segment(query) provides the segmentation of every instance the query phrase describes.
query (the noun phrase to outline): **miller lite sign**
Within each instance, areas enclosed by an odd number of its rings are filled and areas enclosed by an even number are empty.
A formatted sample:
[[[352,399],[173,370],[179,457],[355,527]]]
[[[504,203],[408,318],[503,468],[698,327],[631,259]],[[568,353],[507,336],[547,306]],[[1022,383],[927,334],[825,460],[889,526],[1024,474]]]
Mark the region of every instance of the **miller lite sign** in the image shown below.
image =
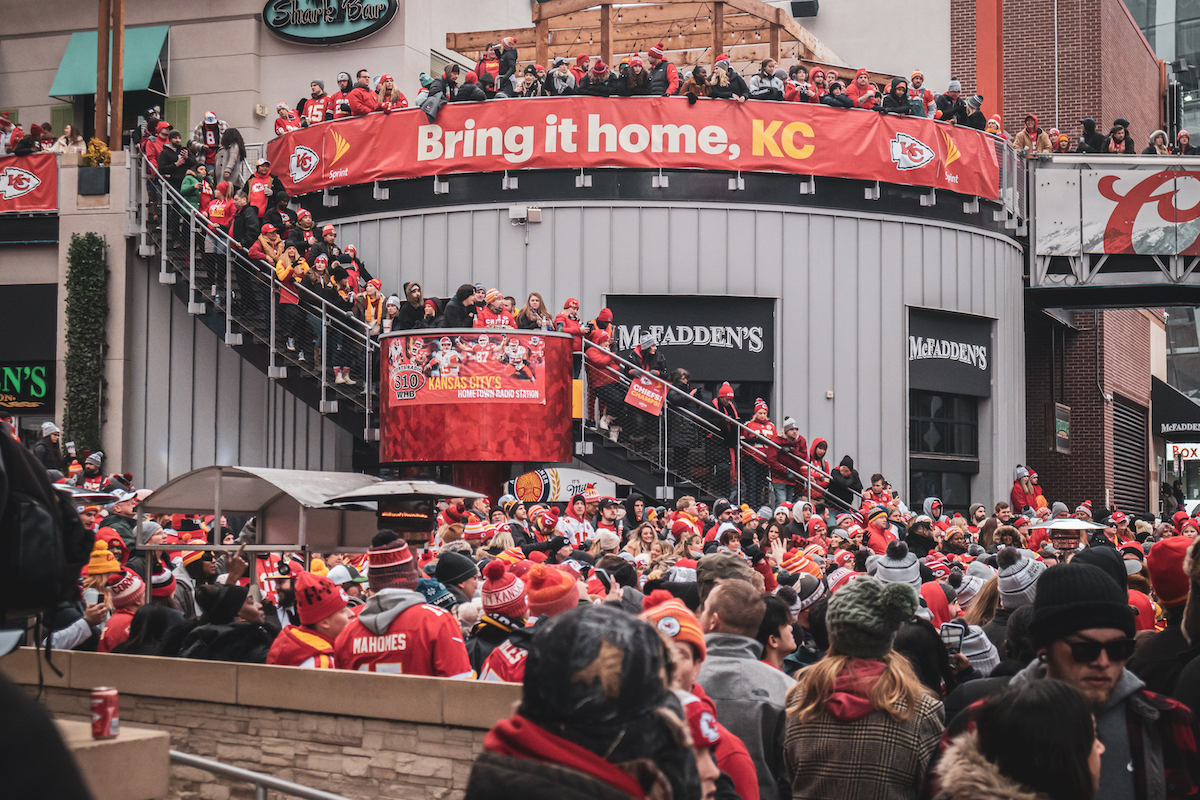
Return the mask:
[[[928,164],[936,158],[936,153],[933,148],[907,133],[897,132],[895,136],[890,142],[890,156],[897,169],[903,171],[917,169]]]
[[[289,158],[289,174],[292,181],[298,183],[309,176],[316,169],[320,162],[318,154],[307,146],[297,145]]]

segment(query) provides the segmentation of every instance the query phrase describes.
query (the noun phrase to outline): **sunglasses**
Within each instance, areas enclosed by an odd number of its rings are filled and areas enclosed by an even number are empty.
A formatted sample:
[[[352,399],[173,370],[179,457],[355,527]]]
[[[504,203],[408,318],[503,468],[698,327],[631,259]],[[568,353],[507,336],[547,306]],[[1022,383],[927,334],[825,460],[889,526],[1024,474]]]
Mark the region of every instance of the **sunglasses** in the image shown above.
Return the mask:
[[[1124,662],[1133,654],[1136,643],[1133,638],[1122,638],[1104,642],[1088,639],[1080,641],[1066,641],[1071,650],[1073,661],[1082,664],[1089,664],[1094,662],[1099,658],[1102,651],[1107,653],[1109,660],[1113,662]]]

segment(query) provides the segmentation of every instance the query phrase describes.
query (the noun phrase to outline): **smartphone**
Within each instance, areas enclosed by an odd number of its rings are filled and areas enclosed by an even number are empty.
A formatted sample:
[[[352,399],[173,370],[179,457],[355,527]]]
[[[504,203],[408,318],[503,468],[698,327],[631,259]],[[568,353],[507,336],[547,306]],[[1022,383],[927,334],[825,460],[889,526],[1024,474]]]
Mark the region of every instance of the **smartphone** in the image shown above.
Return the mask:
[[[99,602],[100,596],[98,590],[94,588],[88,588],[83,590],[83,599],[86,606],[90,606]]]
[[[965,627],[961,622],[952,621],[943,624],[940,629],[940,636],[947,649],[950,654],[955,654],[961,651],[963,641],[965,633]]]

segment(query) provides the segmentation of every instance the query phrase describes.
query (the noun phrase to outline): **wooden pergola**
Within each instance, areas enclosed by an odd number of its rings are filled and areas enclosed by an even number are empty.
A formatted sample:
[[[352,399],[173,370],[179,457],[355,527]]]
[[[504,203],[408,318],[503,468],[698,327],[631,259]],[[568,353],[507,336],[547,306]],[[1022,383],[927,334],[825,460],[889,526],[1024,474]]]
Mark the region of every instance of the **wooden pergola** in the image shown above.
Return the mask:
[[[661,41],[668,59],[680,67],[713,62],[717,54],[727,53],[735,68],[770,57],[780,62],[797,61],[810,65],[835,66],[845,75],[845,63],[783,9],[758,0],[715,0],[706,3],[693,0],[663,0],[654,4],[624,4],[595,0],[551,0],[531,6],[534,27],[447,34],[447,47],[477,61],[486,47],[515,36],[524,63],[535,61],[550,68],[553,59],[561,56],[573,61],[578,54],[598,56],[611,66],[626,54],[644,53]],[[534,59],[528,58],[532,44]]]

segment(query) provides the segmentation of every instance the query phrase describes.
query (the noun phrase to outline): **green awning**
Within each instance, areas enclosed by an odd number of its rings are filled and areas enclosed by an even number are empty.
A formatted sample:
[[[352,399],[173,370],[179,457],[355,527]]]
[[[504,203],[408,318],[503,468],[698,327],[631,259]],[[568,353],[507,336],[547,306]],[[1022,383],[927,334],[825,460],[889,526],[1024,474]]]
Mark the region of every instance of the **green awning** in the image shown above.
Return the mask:
[[[169,25],[125,29],[123,87],[125,92],[151,89],[169,31]],[[64,98],[79,95],[94,95],[96,91],[97,32],[72,33],[49,94],[52,97]],[[110,51],[109,69],[112,69],[110,36]]]

